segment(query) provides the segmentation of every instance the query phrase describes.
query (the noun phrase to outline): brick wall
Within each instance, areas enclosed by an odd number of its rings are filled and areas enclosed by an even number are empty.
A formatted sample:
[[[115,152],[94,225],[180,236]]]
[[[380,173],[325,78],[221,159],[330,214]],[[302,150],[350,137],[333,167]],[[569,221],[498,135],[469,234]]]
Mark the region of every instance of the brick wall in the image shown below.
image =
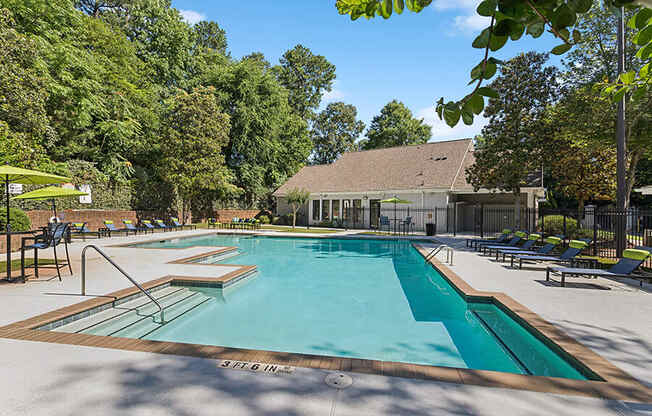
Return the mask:
[[[253,218],[260,213],[260,210],[235,210],[237,209],[229,210],[225,209],[223,210],[219,210],[215,211],[215,217],[220,221],[226,222],[230,221],[235,217],[243,219]]]
[[[94,230],[104,227],[103,220],[112,220],[118,228],[122,228],[122,219],[131,220],[137,223],[139,219],[158,218],[166,220],[170,217],[158,215],[154,213],[129,210],[63,210],[58,212],[59,217],[65,222],[86,222],[89,229]],[[53,214],[51,210],[34,210],[25,212],[30,219],[33,230],[47,225]],[[30,234],[12,236],[12,251],[20,250],[21,238]],[[6,253],[6,235],[0,235],[0,252]]]

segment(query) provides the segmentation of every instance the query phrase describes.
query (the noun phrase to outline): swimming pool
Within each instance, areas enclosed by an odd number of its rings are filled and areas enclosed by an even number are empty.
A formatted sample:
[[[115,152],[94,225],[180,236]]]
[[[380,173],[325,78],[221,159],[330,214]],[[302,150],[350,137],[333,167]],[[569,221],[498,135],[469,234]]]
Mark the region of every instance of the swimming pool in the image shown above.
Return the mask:
[[[222,346],[262,350],[357,358],[579,379],[587,378],[576,368],[493,304],[468,302],[432,267],[426,262],[409,241],[391,240],[316,238],[282,238],[247,236],[210,236],[137,244],[142,248],[178,248],[194,246],[237,247],[236,256],[199,259],[195,262],[246,265],[258,265],[256,278],[249,278],[227,289],[188,288],[207,297],[181,316],[145,335],[142,339]],[[127,330],[118,334],[125,337],[136,336]]]

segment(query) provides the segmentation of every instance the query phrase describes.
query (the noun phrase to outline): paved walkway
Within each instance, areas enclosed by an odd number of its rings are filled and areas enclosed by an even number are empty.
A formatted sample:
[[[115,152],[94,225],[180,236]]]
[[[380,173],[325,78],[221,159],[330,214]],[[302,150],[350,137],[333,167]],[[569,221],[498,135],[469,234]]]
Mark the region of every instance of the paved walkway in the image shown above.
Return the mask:
[[[652,405],[621,402],[378,376],[350,373],[354,383],[348,389],[336,390],[323,383],[328,371],[299,368],[290,375],[270,375],[218,368],[216,360],[95,348],[0,339],[0,415],[62,415],[79,414],[108,415],[441,415],[652,415]],[[504,292],[557,325],[649,386],[652,379],[652,308],[649,285],[640,291],[637,286],[603,281],[578,279],[575,286],[564,288],[544,284],[543,272],[532,270],[516,271],[461,249],[456,251],[454,271],[477,289]],[[0,285],[0,325],[12,322],[80,301],[79,260],[73,263],[74,276],[65,276],[63,282],[44,279],[22,285]],[[104,247],[110,256],[141,282],[169,274],[215,276],[227,273],[230,269],[195,265],[165,264],[170,261],[215,249],[205,247],[165,250]],[[87,291],[98,295],[126,287],[128,282],[95,254],[89,254]],[[124,242],[150,239],[152,235],[96,241],[103,246]],[[162,238],[205,233],[199,230],[155,235]],[[78,260],[83,243],[71,245],[71,257]],[[462,239],[443,238],[451,245],[463,246]],[[596,285],[609,286],[610,290],[596,289]]]

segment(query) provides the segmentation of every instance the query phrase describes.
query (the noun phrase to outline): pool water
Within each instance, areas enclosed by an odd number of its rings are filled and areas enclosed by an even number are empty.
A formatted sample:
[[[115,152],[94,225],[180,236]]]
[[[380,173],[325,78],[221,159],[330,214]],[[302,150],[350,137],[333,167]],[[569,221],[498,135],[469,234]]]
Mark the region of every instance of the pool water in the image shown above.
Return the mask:
[[[489,304],[467,303],[434,268],[427,264],[410,242],[397,240],[282,238],[243,236],[205,236],[141,244],[140,247],[238,246],[239,255],[218,261],[222,264],[258,265],[258,274],[226,289],[195,289],[211,295],[211,300],[148,335],[146,339],[276,351],[359,358],[581,379],[586,378],[570,364],[522,327],[496,306]],[[201,262],[216,261],[207,258]]]

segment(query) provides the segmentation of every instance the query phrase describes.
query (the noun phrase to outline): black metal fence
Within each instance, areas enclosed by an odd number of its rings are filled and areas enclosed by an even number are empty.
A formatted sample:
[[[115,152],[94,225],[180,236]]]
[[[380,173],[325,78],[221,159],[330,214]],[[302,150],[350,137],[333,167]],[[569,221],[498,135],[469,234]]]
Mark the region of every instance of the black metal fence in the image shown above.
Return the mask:
[[[625,249],[640,246],[652,247],[652,210],[631,209],[623,211],[588,207],[580,212],[576,210],[542,209],[487,206],[481,205],[463,205],[444,207],[421,208],[415,209],[398,205],[378,208],[360,207],[351,207],[344,210],[341,218],[333,219],[333,225],[357,229],[380,229],[380,216],[388,217],[390,231],[397,230],[409,217],[411,224],[410,231],[425,232],[427,224],[431,224],[436,233],[459,234],[469,234],[480,237],[490,237],[506,228],[541,233],[543,238],[550,235],[564,235],[566,243],[571,239],[587,239],[591,243],[585,254],[615,259]],[[618,229],[624,230],[625,238],[618,240]],[[652,260],[648,259],[646,266],[652,268]]]

